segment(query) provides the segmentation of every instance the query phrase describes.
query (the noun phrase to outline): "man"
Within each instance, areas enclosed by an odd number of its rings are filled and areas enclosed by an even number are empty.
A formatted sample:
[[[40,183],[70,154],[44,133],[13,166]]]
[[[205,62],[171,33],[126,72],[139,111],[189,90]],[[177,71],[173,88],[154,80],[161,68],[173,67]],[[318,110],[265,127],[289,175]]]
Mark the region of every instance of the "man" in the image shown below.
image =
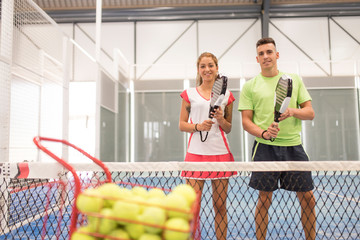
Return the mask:
[[[274,122],[274,95],[276,86],[279,79],[284,73],[278,70],[277,61],[279,54],[276,49],[275,41],[271,38],[262,38],[256,43],[257,56],[256,58],[261,68],[261,73],[245,83],[241,92],[238,109],[242,115],[242,123],[245,130],[256,137],[253,148],[252,159],[255,161],[310,161],[301,144],[301,120],[312,120],[315,115],[311,102],[311,98],[303,83],[302,79],[297,74],[286,74],[293,79],[293,87],[292,96],[288,109],[279,117],[279,124]],[[287,190],[296,192],[301,206],[301,219],[306,239],[315,239],[316,227],[315,200],[312,190],[313,184],[311,172],[253,172],[250,181],[250,187],[259,190],[259,197],[255,212],[256,234],[257,240],[266,238],[268,219],[268,210],[271,204],[273,191],[278,189],[280,180],[280,188]],[[270,139],[275,139],[275,141],[270,141]]]

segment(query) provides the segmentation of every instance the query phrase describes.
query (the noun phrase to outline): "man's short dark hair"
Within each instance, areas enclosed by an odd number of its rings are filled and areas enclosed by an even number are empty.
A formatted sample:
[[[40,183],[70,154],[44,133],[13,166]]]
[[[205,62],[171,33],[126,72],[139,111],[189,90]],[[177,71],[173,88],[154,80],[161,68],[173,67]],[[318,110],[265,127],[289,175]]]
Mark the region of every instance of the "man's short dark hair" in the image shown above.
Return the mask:
[[[256,48],[260,46],[261,45],[272,43],[276,48],[276,44],[274,40],[275,39],[269,38],[261,38],[261,39],[257,41],[256,46]]]

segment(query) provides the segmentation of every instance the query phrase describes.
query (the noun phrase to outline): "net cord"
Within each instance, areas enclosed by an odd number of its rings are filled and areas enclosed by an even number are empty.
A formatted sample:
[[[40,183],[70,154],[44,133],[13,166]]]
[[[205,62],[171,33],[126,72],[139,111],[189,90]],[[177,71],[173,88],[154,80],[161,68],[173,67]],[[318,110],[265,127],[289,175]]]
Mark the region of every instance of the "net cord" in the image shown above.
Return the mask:
[[[124,171],[131,172],[148,172],[171,171],[236,171],[240,172],[247,171],[260,171],[264,172],[269,171],[360,171],[360,161],[322,161],[296,162],[289,161],[285,162],[229,162],[225,163],[217,162],[205,162],[207,163],[199,162],[137,162],[133,163],[123,162],[107,162],[106,165],[112,172],[120,172]],[[58,163],[48,163],[28,162],[29,172],[28,178],[58,178],[59,174],[63,173],[67,170]],[[78,171],[103,171],[102,168],[87,161],[83,163],[69,163]],[[14,177],[17,173],[17,163],[3,163],[9,165],[10,169],[10,177]],[[44,166],[52,171],[43,171]]]

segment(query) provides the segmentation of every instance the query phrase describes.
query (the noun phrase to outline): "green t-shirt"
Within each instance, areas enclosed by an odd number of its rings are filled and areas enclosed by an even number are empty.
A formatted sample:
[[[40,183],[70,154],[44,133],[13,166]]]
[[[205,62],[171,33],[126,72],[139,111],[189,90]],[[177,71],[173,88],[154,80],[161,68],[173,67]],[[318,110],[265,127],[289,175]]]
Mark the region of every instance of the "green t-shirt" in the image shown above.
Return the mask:
[[[274,104],[275,88],[280,77],[286,73],[280,72],[277,76],[269,78],[265,77],[260,74],[245,83],[240,94],[238,109],[239,111],[244,110],[253,110],[253,122],[264,130],[267,129],[274,120]],[[301,144],[301,139],[300,135],[301,131],[301,120],[294,117],[290,117],[280,122],[279,125],[280,130],[275,141],[273,142],[260,138],[256,138],[257,141],[266,144],[281,146],[293,146]],[[301,78],[295,74],[286,74],[291,77],[293,81],[292,85],[293,87],[291,100],[288,108],[299,108],[299,105],[307,101],[312,100]]]

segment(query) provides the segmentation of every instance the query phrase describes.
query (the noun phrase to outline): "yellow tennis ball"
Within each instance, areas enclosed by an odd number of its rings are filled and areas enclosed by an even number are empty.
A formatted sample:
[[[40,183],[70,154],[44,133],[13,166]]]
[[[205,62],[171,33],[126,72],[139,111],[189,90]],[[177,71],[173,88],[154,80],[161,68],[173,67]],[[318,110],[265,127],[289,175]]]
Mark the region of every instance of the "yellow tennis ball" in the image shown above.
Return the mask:
[[[140,212],[139,213],[141,214],[146,206],[148,205],[147,200],[143,197],[139,195],[135,195],[135,196],[131,198],[132,202],[136,204],[138,204],[139,208],[140,208]]]
[[[103,217],[88,216],[89,226],[96,232],[105,235],[109,233],[117,227],[117,221],[110,218],[114,217],[113,209],[105,208],[101,210],[100,213],[102,216]]]
[[[164,236],[165,240],[186,240],[189,238],[190,234],[190,226],[189,222],[182,218],[173,218],[168,220],[165,224],[165,228],[163,236]]]
[[[143,197],[145,199],[149,198],[148,197],[148,192],[145,188],[138,186],[134,186],[136,187],[133,187],[131,191],[134,195]]]
[[[167,210],[169,218],[175,218],[177,217],[187,219],[191,219],[190,208],[186,199],[186,198],[181,195],[177,193],[171,192],[165,199],[165,206],[168,208],[172,208]]]
[[[136,203],[129,202],[120,200],[119,200],[115,202],[113,206],[113,212],[114,216],[125,220],[119,220],[118,223],[124,225],[128,224],[130,222],[127,220],[136,220],[140,212],[140,206]]]
[[[148,197],[151,198],[156,197],[160,198],[164,198],[166,195],[163,190],[162,190],[158,188],[153,188],[149,190],[148,193]]]
[[[151,197],[153,198],[149,198],[147,201],[147,204],[151,206],[162,207],[164,206],[165,202],[165,197]]]
[[[81,226],[83,227],[79,227],[73,234],[72,233],[71,240],[96,240],[96,238],[87,234],[88,233],[92,233],[92,231],[91,227],[87,226]]]
[[[118,185],[114,183],[105,183],[98,188],[98,190],[103,197],[105,198],[104,203],[105,207],[111,208],[117,199],[128,198],[130,198],[132,195],[131,191],[129,189],[121,187]]]
[[[138,239],[143,233],[144,235],[145,229],[144,225],[140,224],[130,223],[125,226],[125,229],[129,235],[132,239]]]
[[[97,190],[98,189],[87,189],[83,191],[83,192],[79,194],[77,198],[76,205],[77,209],[82,212],[99,212],[102,208],[104,204],[102,199],[101,196]]]
[[[188,204],[190,208],[193,204],[197,196],[195,190],[190,185],[186,184],[180,184],[174,188],[172,192],[177,193],[185,197],[188,203]]]
[[[124,230],[120,228],[117,228],[107,235],[109,237],[103,239],[106,240],[113,240],[114,238],[118,239],[129,240],[131,239],[128,233]]]
[[[137,240],[162,240],[160,236],[155,234],[152,234],[146,233],[142,235],[141,235],[139,239]]]
[[[160,227],[150,226],[148,226],[144,224],[145,228],[145,232],[153,234],[157,234],[161,232],[163,228],[161,228],[164,224],[166,220],[166,213],[164,209],[157,207],[147,207],[139,218],[139,220],[145,223],[155,225]]]

